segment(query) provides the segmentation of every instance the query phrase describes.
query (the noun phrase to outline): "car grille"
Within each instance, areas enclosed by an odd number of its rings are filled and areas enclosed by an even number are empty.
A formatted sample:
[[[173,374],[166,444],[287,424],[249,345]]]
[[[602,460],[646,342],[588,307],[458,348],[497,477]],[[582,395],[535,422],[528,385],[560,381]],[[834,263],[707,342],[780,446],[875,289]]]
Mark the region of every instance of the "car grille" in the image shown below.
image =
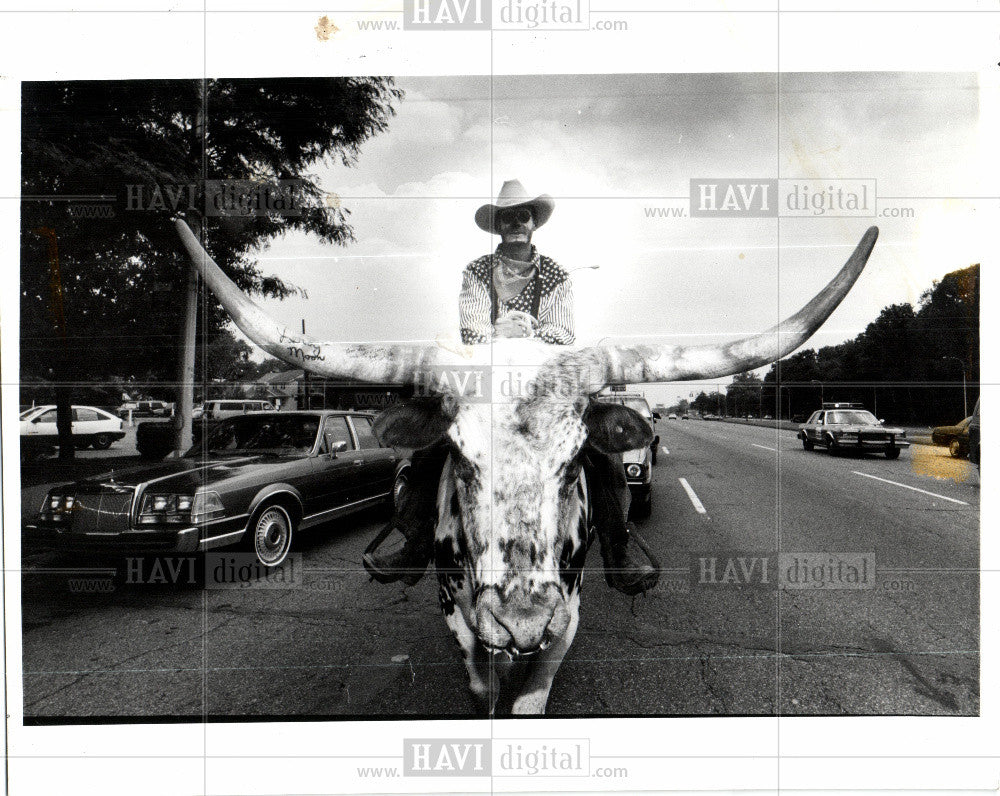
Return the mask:
[[[92,493],[76,494],[72,512],[72,522],[71,529],[73,533],[99,533],[114,534],[129,530],[131,508],[135,490],[128,488],[123,488],[118,490],[108,490]]]
[[[859,440],[863,442],[865,441],[876,442],[887,442],[889,439],[889,435],[884,432],[862,432],[859,436]]]

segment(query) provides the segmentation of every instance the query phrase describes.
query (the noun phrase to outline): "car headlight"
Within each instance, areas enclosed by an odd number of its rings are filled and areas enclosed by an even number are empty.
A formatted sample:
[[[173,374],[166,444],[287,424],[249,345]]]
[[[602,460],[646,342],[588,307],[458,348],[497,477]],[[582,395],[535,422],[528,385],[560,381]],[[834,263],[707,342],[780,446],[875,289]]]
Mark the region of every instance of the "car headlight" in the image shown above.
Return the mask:
[[[216,492],[194,494],[158,493],[148,493],[143,496],[139,517],[139,524],[181,523],[197,522],[214,517],[224,511],[221,500]]]
[[[631,478],[638,478],[642,476],[643,470],[642,465],[633,463],[626,466],[626,475]]]
[[[68,521],[73,510],[75,499],[75,495],[58,492],[50,492],[45,498],[39,512],[39,519],[46,521],[63,522]]]

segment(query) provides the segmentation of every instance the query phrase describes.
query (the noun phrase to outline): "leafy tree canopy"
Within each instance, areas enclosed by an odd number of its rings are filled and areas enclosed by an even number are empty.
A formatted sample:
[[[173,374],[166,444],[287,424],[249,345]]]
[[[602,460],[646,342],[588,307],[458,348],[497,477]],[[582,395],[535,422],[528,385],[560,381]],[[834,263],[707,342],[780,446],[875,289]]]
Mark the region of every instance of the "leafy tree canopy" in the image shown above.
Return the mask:
[[[22,90],[21,379],[54,378],[78,380],[112,379],[171,380],[176,364],[183,310],[182,289],[189,266],[169,219],[178,214],[203,225],[207,249],[242,290],[252,294],[283,297],[291,290],[280,279],[260,273],[253,254],[271,239],[293,228],[311,233],[328,243],[343,244],[353,239],[347,210],[325,196],[309,169],[326,158],[353,165],[365,140],[386,129],[401,94],[390,78],[347,77],[318,79],[101,81],[25,83]],[[239,358],[239,352],[220,337],[228,321],[220,306],[205,292],[198,333],[199,344],[217,342]],[[228,207],[214,215],[212,200],[231,188],[240,195],[280,197],[252,215]]]

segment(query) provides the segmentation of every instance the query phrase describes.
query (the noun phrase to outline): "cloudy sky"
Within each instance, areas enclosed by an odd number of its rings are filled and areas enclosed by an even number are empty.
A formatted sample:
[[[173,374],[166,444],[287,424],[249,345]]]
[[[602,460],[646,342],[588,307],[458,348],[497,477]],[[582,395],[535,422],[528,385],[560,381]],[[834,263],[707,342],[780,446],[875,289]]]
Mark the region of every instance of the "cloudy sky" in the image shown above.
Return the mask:
[[[309,297],[264,302],[270,312],[295,328],[304,317],[309,334],[332,340],[430,340],[443,333],[457,336],[457,298],[463,266],[498,243],[472,223],[476,208],[494,198],[503,180],[518,177],[532,194],[549,193],[557,199],[555,213],[534,239],[540,250],[574,272],[578,340],[587,342],[610,336],[671,342],[706,342],[761,330],[797,310],[835,274],[870,223],[878,223],[882,233],[864,276],[809,346],[836,343],[858,334],[887,304],[915,300],[934,280],[983,256],[973,225],[978,196],[990,193],[979,184],[978,86],[974,74],[784,74],[762,75],[600,75],[397,78],[406,95],[387,132],[367,142],[357,166],[317,165],[316,174],[350,211],[357,243],[335,248],[295,234],[278,240],[259,257],[262,268],[306,289]],[[691,219],[647,217],[653,207],[686,207],[691,178],[767,178],[875,178],[880,207],[913,207],[912,218]],[[646,388],[647,397],[671,402],[695,387]]]

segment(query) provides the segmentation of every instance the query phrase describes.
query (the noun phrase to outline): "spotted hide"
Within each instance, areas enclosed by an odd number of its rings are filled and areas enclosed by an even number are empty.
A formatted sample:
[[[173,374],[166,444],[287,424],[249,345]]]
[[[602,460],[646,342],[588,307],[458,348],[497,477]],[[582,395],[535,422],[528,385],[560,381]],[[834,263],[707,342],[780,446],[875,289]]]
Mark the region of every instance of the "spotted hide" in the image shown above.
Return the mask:
[[[572,641],[579,619],[580,590],[589,537],[589,494],[581,460],[585,443],[607,454],[649,445],[653,430],[637,412],[621,405],[561,397],[562,391],[551,389],[529,397],[470,404],[425,399],[393,405],[378,416],[374,430],[385,443],[406,447],[445,443],[450,450],[439,482],[435,550],[440,602],[447,624],[462,649],[473,695],[482,709],[494,712],[502,683],[508,683],[507,703],[513,713],[542,713],[558,666]]]
[[[572,642],[578,623],[583,559],[586,553],[589,501],[580,461],[586,444],[610,454],[647,445],[652,433],[640,416],[616,404],[599,404],[591,398],[608,384],[709,380],[762,367],[794,351],[816,331],[850,291],[874,248],[879,230],[870,227],[842,269],[806,306],[774,328],[727,343],[692,346],[609,342],[581,348],[551,346],[537,340],[497,340],[493,344],[467,347],[408,343],[361,344],[314,340],[275,321],[243,295],[212,259],[182,220],[176,226],[195,267],[241,330],[266,352],[320,376],[417,387],[420,399],[389,408],[377,419],[376,432],[389,444],[414,448],[446,443],[450,450],[439,484],[435,546],[442,610],[464,654],[473,693],[485,710],[496,710],[508,699],[513,713],[543,713],[558,665]]]
[[[468,674],[470,691],[478,711],[492,714],[497,706],[502,684],[506,686],[502,706],[514,714],[543,714],[554,677],[575,636],[578,624],[583,567],[591,535],[586,477],[582,471],[565,489],[565,521],[561,521],[555,547],[560,551],[557,566],[559,575],[558,598],[565,611],[565,627],[550,629],[560,631],[554,642],[549,637],[540,642],[536,654],[523,655],[493,647],[491,652],[479,642],[475,631],[476,611],[475,568],[470,560],[463,532],[455,475],[449,458],[442,475],[438,499],[439,514],[434,547],[440,606],[446,623],[460,649]],[[522,550],[507,556],[506,565],[516,566],[515,557],[526,552]],[[527,559],[530,566],[531,551],[529,546]],[[518,545],[507,544],[508,551]]]

